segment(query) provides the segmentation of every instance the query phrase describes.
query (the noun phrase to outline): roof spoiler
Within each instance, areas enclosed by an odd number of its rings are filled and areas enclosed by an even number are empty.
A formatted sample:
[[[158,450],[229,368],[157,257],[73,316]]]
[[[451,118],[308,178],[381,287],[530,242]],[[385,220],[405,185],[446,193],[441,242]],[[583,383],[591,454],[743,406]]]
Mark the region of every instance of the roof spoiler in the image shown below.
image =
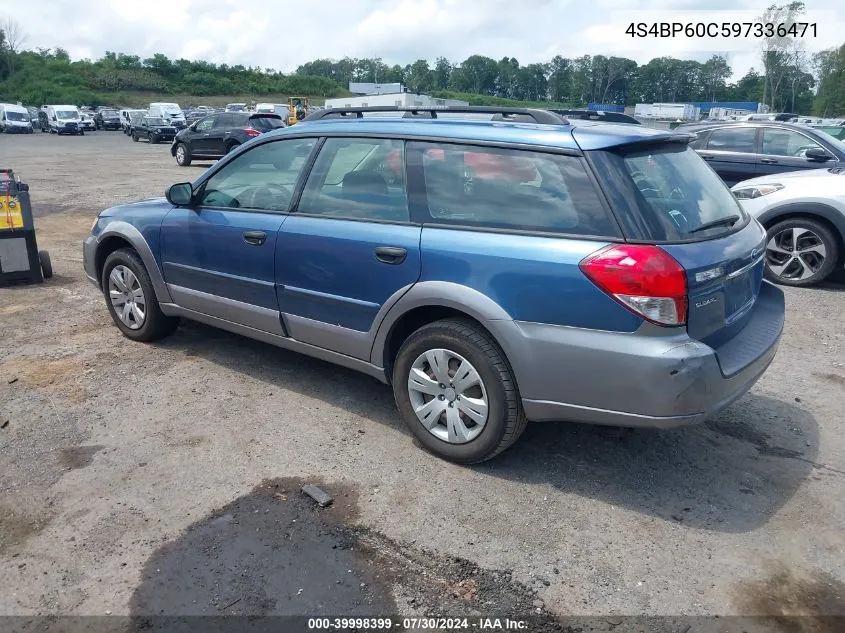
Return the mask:
[[[313,121],[331,118],[354,118],[359,119],[364,118],[364,113],[399,112],[405,112],[404,118],[421,118],[438,119],[438,113],[455,114],[487,114],[492,116],[494,120],[505,121],[523,121],[527,119],[539,124],[558,125],[566,125],[570,122],[565,117],[547,110],[531,108],[514,108],[494,106],[431,106],[427,107],[385,106],[368,106],[364,107],[333,107],[313,112],[304,118],[303,121]]]

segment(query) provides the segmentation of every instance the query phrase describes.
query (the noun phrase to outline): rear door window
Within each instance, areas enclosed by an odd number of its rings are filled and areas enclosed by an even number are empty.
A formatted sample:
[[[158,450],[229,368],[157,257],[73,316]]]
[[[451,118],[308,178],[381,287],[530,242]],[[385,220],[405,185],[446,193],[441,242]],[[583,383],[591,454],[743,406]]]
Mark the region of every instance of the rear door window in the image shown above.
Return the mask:
[[[409,148],[421,153],[430,223],[528,231],[557,232],[589,236],[620,237],[619,228],[605,209],[580,159],[576,157],[537,152],[465,145],[426,143],[409,143]]]
[[[714,151],[724,151],[744,153],[756,153],[756,138],[757,128],[751,127],[738,127],[734,128],[721,128],[711,131],[707,144],[707,149]]]
[[[321,149],[306,183],[298,209],[299,213],[350,219],[365,219],[377,221],[409,222],[408,202],[405,181],[404,156],[404,142],[399,140],[366,138],[328,138]]]

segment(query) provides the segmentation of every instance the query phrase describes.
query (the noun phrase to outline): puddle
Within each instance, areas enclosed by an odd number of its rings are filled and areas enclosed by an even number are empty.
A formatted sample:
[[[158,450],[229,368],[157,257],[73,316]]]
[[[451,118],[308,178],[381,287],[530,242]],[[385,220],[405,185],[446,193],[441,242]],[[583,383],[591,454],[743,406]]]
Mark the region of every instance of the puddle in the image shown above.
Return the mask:
[[[769,616],[764,619],[770,624],[769,630],[781,633],[842,633],[845,620],[845,585],[829,574],[816,570],[806,577],[799,577],[783,563],[775,563],[766,577],[761,580],[741,584],[736,593],[737,608],[745,614],[756,616]]]
[[[105,447],[102,445],[91,445],[87,446],[77,446],[60,450],[58,460],[60,465],[69,469],[80,469],[89,466],[92,462],[95,454]]]
[[[357,494],[348,486],[295,479],[265,480],[251,492],[189,527],[182,536],[160,548],[146,563],[129,609],[145,631],[173,631],[173,619],[154,616],[243,616],[318,615],[369,616],[402,615],[475,616],[494,612],[514,617],[532,617],[532,622],[551,626],[531,630],[562,630],[549,614],[538,614],[534,602],[538,598],[529,588],[511,579],[511,573],[486,570],[465,559],[444,557],[351,524],[357,516]],[[333,505],[321,509],[299,490],[306,483],[316,483],[334,497]]]
[[[19,504],[11,504],[0,501],[0,553],[4,553],[22,544],[31,537],[41,532],[50,522],[51,518],[45,514],[36,514]]]

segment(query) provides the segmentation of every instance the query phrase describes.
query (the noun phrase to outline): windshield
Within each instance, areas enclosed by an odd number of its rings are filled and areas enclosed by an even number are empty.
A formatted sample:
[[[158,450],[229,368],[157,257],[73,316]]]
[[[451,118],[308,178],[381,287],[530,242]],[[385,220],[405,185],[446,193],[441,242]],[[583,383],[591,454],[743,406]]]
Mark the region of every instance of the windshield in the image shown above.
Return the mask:
[[[118,112],[113,110],[101,110],[100,112],[101,116],[106,117],[116,117],[118,116]]]
[[[685,144],[672,143],[647,148],[624,151],[620,154],[624,173],[634,185],[633,190],[644,219],[656,239],[672,241],[716,237],[744,225],[746,217],[739,204],[718,175],[712,171],[696,152]]]
[[[159,118],[148,118],[146,121],[148,125],[159,126],[165,125],[165,121],[163,119]]]
[[[65,119],[78,120],[80,117],[77,111],[64,110],[60,110],[55,112],[58,119]]]
[[[23,113],[10,111],[6,111],[6,116],[7,120],[12,121],[26,121],[30,120],[30,115],[27,113]]]
[[[263,132],[275,129],[283,126],[283,122],[281,118],[277,116],[259,116],[250,118],[250,126],[255,129]]]
[[[144,114],[143,112],[132,112],[128,113],[130,120],[131,121],[135,121],[140,120],[143,118]]]
[[[183,114],[181,110],[179,108],[175,107],[167,107],[163,109],[164,113],[171,116],[179,116]]]
[[[841,151],[845,152],[845,142],[834,136],[830,132],[842,134],[841,138],[845,138],[845,128],[841,127],[833,127],[833,128],[814,128],[815,133],[823,140],[837,148]],[[826,131],[830,129],[831,132]]]

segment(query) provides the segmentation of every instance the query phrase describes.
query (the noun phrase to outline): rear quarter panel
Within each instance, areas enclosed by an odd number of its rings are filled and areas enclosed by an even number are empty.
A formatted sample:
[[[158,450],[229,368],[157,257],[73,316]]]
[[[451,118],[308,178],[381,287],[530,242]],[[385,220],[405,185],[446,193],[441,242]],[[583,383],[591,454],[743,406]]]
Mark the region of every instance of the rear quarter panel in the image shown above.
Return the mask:
[[[577,265],[583,258],[605,246],[607,242],[559,237],[547,237],[443,228],[423,227],[421,240],[422,262],[421,284],[428,281],[449,282],[472,289],[488,297],[513,320],[604,330],[633,332],[643,321],[609,297],[584,276]]]

